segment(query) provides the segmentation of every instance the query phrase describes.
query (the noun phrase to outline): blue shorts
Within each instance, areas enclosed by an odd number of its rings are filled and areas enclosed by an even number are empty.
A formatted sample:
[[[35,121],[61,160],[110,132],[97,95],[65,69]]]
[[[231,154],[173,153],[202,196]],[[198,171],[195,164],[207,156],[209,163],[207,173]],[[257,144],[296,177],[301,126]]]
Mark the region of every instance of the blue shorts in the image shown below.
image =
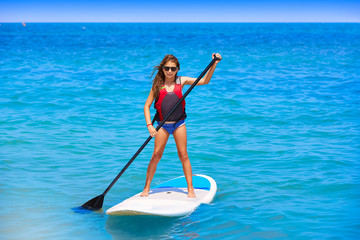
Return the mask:
[[[181,120],[176,123],[167,123],[163,124],[162,128],[168,132],[169,134],[173,134],[174,131],[179,127],[185,124],[185,120]],[[160,122],[157,123],[160,124]]]

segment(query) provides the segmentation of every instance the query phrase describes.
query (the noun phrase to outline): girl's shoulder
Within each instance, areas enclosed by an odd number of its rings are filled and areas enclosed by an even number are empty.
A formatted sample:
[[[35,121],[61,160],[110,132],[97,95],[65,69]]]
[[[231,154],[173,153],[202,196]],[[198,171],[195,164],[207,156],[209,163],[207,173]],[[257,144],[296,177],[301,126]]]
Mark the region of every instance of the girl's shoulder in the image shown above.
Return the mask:
[[[181,76],[177,76],[175,80],[175,84],[181,84],[182,78]]]

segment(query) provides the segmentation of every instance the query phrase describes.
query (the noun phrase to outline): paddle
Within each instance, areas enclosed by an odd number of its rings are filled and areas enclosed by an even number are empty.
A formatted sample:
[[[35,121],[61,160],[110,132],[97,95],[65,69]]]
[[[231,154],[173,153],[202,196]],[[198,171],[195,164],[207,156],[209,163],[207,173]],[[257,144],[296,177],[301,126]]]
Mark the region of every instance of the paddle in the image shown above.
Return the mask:
[[[107,193],[121,176],[135,159],[150,141],[152,138],[151,134],[138,150],[128,162],[125,166],[115,178],[102,194],[90,200],[81,206],[83,208],[96,211],[101,209],[103,205],[104,198]],[[157,131],[163,126],[165,122],[172,114],[175,110],[181,103],[201,79],[210,68],[215,62],[218,58],[217,59],[216,54],[214,54],[214,58],[210,63],[195,81],[189,88],[168,114],[158,126],[157,125],[156,131]]]

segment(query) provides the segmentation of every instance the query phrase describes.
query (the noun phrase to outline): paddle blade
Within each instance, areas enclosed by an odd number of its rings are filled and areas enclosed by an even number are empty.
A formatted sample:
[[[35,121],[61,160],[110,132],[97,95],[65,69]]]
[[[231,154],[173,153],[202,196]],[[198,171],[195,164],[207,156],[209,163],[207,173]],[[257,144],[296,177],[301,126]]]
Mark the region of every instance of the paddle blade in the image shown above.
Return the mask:
[[[81,206],[81,207],[86,209],[89,210],[96,211],[101,209],[103,205],[104,197],[103,193],[102,195],[100,195],[90,200]]]

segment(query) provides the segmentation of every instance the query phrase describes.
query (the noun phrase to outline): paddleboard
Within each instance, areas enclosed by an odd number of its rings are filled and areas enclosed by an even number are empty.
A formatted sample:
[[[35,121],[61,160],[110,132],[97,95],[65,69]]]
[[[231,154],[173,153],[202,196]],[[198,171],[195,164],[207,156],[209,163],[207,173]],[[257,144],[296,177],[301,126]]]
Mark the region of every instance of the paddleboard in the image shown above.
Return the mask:
[[[175,216],[184,216],[192,213],[201,203],[209,204],[213,199],[217,190],[217,186],[215,180],[208,176],[204,175],[193,175],[193,185],[196,196],[196,198],[189,198],[187,195],[187,184],[184,175],[160,184],[150,189],[150,193],[148,197],[140,197],[141,192],[112,207],[106,211],[106,214],[111,215],[150,215],[174,217]]]

